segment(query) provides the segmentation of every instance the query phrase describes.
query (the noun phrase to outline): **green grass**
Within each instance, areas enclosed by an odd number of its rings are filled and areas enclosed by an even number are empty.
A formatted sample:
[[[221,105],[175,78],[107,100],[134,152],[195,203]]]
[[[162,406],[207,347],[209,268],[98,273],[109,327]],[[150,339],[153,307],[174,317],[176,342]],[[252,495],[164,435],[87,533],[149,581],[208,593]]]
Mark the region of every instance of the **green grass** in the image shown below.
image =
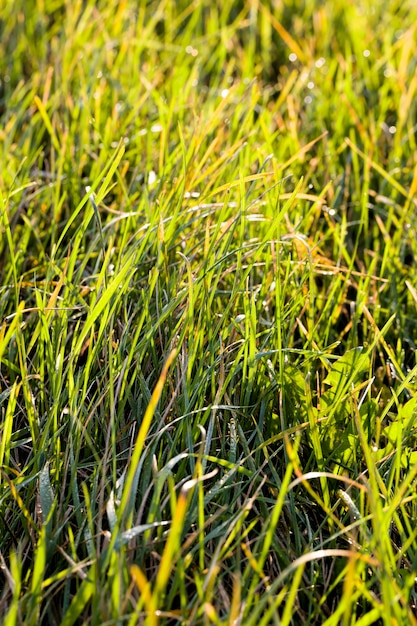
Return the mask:
[[[417,9],[413,0],[305,2],[128,0],[2,0],[0,16],[0,619],[5,626],[24,625],[323,625],[417,625],[417,448],[417,360],[416,75]]]

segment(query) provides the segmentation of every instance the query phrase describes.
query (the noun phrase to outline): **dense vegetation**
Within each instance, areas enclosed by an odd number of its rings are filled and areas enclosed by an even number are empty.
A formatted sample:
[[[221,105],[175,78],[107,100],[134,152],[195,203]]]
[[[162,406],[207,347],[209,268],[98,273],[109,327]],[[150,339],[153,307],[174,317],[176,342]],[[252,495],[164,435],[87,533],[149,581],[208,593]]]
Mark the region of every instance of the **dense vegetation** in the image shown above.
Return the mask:
[[[0,12],[0,620],[6,626],[73,625],[324,625],[416,624],[417,517],[416,212],[417,172],[417,7],[413,1],[210,0],[2,0]]]

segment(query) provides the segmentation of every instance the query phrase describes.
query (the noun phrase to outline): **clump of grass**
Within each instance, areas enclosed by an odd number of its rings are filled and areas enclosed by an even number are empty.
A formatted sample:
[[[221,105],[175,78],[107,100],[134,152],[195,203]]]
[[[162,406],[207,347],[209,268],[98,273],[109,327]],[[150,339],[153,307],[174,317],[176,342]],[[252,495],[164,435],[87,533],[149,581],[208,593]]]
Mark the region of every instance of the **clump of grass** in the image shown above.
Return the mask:
[[[0,315],[0,535],[1,583],[0,612],[4,624],[262,624],[415,624],[416,512],[416,294],[415,145],[414,120],[416,11],[411,2],[375,7],[371,2],[286,4],[153,1],[149,3],[29,2],[2,2],[0,54],[0,150]]]

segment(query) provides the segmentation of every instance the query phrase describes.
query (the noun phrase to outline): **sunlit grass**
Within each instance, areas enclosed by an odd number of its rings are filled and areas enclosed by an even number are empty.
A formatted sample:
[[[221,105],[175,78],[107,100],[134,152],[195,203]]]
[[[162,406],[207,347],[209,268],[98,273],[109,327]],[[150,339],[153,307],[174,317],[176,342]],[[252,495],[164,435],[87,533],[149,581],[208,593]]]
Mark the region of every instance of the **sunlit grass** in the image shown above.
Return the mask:
[[[272,624],[416,624],[417,511],[416,392],[416,222],[415,57],[417,13],[412,2],[303,2],[187,2],[118,0],[114,2],[7,0],[0,7],[0,410],[0,616],[5,626],[51,624],[235,624],[265,626]]]

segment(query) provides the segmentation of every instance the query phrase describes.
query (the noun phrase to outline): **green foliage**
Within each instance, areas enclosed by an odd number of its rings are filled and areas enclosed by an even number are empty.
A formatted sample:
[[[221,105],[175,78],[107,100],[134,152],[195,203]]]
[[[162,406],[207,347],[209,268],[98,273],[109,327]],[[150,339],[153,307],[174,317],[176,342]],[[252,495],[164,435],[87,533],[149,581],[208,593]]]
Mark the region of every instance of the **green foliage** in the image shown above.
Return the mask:
[[[416,624],[417,511],[416,392],[417,247],[415,139],[417,11],[412,1],[256,2],[180,1],[4,0],[0,8],[0,621],[7,626],[37,625],[286,624]]]

